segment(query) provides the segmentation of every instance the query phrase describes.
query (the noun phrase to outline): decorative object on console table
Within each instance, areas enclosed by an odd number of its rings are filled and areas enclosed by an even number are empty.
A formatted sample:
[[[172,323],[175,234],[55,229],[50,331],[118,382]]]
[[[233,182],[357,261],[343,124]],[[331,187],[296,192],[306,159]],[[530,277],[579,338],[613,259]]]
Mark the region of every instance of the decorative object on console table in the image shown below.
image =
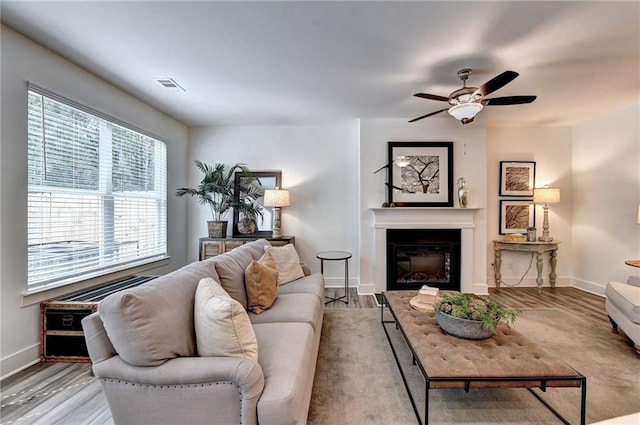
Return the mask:
[[[257,240],[261,236],[248,237],[245,236],[237,238],[214,238],[204,237],[199,239],[199,259],[202,261],[211,258],[229,251],[246,243]],[[295,236],[283,236],[278,238],[266,237],[272,246],[281,246],[289,244],[295,244]]]
[[[278,238],[282,236],[281,231],[281,221],[280,208],[283,207],[290,206],[290,195],[288,190],[285,190],[276,188],[272,190],[266,190],[264,196],[264,207],[273,207],[273,217],[272,238]]]
[[[532,197],[535,185],[535,177],[536,163],[532,161],[500,161],[500,180],[499,195],[513,197]]]
[[[228,222],[224,219],[231,208],[248,209],[247,200],[255,201],[256,189],[252,184],[256,180],[244,163],[237,163],[225,172],[225,165],[220,163],[210,166],[198,160],[194,160],[195,165],[203,175],[199,185],[193,188],[182,187],[176,190],[176,196],[181,197],[187,195],[196,197],[199,203],[210,207],[213,220],[208,222],[208,233],[210,237],[226,237]],[[236,204],[234,199],[235,193],[243,193],[243,205]],[[236,181],[233,174],[237,171],[242,173],[243,179]],[[261,215],[261,206],[253,208],[254,215]]]
[[[393,163],[397,158],[402,157],[404,166],[389,167],[389,182],[388,187],[389,203],[397,207],[453,207],[453,142],[388,142],[388,152],[389,164]]]
[[[533,200],[534,204],[538,205],[542,204],[544,213],[543,226],[543,232],[539,240],[543,242],[550,242],[554,240],[549,233],[548,204],[560,203],[560,190],[556,188],[543,187],[545,188],[536,188],[534,191],[534,196]]]
[[[514,234],[521,234],[526,233],[529,227],[533,227],[535,220],[535,210],[533,202],[528,200],[500,200],[499,232],[501,235]]]

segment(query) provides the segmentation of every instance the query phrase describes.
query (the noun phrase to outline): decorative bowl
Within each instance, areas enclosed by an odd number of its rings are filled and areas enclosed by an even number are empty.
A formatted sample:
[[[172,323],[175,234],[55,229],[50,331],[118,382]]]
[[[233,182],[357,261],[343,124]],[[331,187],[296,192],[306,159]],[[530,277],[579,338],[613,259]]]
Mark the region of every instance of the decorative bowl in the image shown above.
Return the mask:
[[[436,320],[444,332],[450,335],[466,339],[479,340],[491,337],[495,333],[490,329],[486,329],[481,321],[470,320],[451,316],[436,309]]]

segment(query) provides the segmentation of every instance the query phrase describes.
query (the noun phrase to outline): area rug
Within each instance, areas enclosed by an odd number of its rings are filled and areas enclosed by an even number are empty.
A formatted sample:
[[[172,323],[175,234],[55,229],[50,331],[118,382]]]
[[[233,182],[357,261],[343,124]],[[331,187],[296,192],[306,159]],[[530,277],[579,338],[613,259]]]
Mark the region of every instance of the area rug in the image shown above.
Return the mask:
[[[380,322],[380,312],[376,310],[326,310],[321,343],[308,421],[310,425],[344,424],[349,425],[392,425],[417,424],[416,419],[399,372]],[[526,309],[514,327],[587,377],[587,424],[640,411],[640,360],[623,337],[611,333],[606,327],[589,324],[571,313],[556,309]],[[481,423],[524,424],[559,424],[559,420],[525,389],[481,389],[466,393],[462,390],[431,390],[429,421],[434,424],[477,424]],[[550,388],[542,395],[571,423],[579,423],[580,390],[573,388]],[[416,366],[411,365],[411,356],[398,335],[392,333],[421,412],[424,405],[424,382]]]

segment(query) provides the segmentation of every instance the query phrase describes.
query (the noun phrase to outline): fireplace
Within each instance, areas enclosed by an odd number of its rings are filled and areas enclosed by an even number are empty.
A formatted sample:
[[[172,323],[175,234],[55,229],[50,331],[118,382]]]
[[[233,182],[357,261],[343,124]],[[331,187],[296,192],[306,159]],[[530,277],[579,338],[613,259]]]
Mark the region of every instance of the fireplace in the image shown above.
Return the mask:
[[[371,279],[371,285],[360,283],[361,289],[368,290],[375,293],[380,293],[388,290],[387,285],[388,272],[387,263],[387,230],[448,230],[452,229],[460,231],[459,256],[459,283],[461,292],[481,294],[488,294],[485,271],[486,257],[486,246],[484,228],[484,219],[482,210],[477,208],[417,207],[404,207],[402,208],[372,208],[373,228],[373,250],[371,258],[364,256],[362,264],[371,266],[371,273],[370,277],[366,275],[366,268],[360,269],[365,279]],[[476,228],[476,214],[480,226]],[[480,237],[474,236],[477,230]]]
[[[460,256],[461,234],[459,229],[387,229],[387,290],[414,290],[426,285],[444,290],[460,290]]]

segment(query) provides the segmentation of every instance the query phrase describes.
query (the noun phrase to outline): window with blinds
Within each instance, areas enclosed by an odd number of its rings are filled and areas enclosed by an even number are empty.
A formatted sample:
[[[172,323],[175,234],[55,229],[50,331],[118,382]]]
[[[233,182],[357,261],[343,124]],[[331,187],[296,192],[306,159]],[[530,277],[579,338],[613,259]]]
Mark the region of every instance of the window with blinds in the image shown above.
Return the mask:
[[[167,247],[166,226],[166,146],[163,142],[134,130],[113,119],[30,85],[28,93],[28,290],[69,283],[143,264],[165,256]]]

